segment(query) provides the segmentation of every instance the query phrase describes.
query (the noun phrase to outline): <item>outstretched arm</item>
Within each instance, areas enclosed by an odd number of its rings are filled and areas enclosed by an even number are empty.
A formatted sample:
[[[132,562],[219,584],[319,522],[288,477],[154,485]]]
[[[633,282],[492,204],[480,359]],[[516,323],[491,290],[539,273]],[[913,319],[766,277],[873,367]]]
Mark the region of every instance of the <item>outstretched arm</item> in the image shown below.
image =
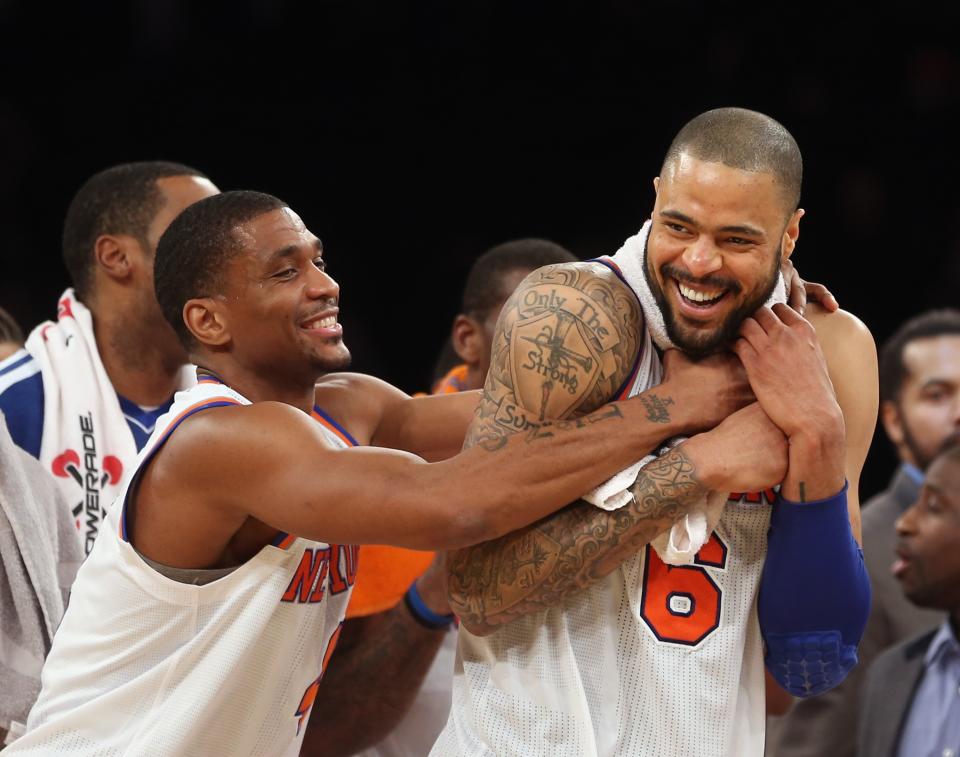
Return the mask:
[[[727,487],[733,466],[725,463],[721,442],[750,425],[770,434],[775,448],[779,436],[761,414],[755,411],[741,416],[721,433],[692,440],[644,468],[634,488],[634,502],[612,513],[580,501],[532,525],[498,539],[450,554],[450,604],[473,633],[487,633],[521,615],[540,611],[598,580],[666,528],[709,489]],[[555,414],[568,415],[585,412],[609,399],[631,376],[635,358],[645,343],[641,311],[632,292],[610,270],[599,264],[574,264],[544,268],[528,276],[505,305],[497,325],[490,370],[475,421],[468,432],[467,446],[506,437]],[[638,396],[647,413],[636,425],[648,451],[667,438],[712,427],[750,399],[735,358],[720,355],[694,365],[677,353],[669,353],[665,382]],[[602,327],[602,339],[590,340],[590,334]]]
[[[616,389],[616,376],[626,374],[636,350],[623,342],[636,323],[614,323],[605,312],[634,295],[615,279],[619,292],[606,281],[588,283],[582,290],[565,283],[544,284],[545,292],[525,290],[525,295],[546,297],[535,303],[528,299],[519,311],[532,314],[510,337],[525,353],[512,363],[524,374],[524,391],[535,390],[536,396],[487,391],[472,435],[474,444],[451,459],[429,464],[412,454],[375,447],[333,449],[317,424],[301,410],[275,401],[213,408],[188,417],[147,467],[135,496],[131,528],[138,547],[147,557],[178,567],[210,566],[220,563],[234,535],[248,523],[265,542],[273,538],[269,528],[329,543],[379,543],[421,549],[452,549],[501,536],[547,515],[641,457],[660,440],[694,428],[683,419],[708,417],[723,402],[707,403],[706,413],[693,412],[699,393],[688,388],[672,397],[669,385],[638,400],[624,400],[600,406],[596,411],[560,421],[547,420],[589,398],[604,398]],[[184,517],[195,526],[188,535],[174,525]],[[564,283],[580,274],[560,273]],[[530,323],[534,311],[544,318]]]

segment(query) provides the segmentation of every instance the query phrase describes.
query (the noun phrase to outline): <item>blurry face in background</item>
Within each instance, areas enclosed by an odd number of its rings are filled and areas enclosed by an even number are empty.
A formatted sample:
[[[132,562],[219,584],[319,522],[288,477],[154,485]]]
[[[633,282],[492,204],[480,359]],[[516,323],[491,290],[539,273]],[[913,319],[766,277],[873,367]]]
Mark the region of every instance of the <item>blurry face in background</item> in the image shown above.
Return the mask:
[[[481,328],[482,346],[479,358],[478,372],[481,377],[485,377],[488,373],[494,337],[495,326],[503,306],[506,301],[519,285],[524,278],[531,273],[533,269],[516,269],[507,272],[501,277],[500,284],[501,299],[489,312],[480,324]]]
[[[951,435],[960,433],[960,335],[944,335],[914,340],[906,345],[903,354],[903,363],[908,372],[897,401],[884,403],[882,416],[886,432],[897,448],[900,457],[922,469],[926,468]]]
[[[960,611],[960,450],[954,447],[948,452],[936,458],[929,467],[918,501],[899,518],[896,524],[898,536],[897,559],[892,568],[907,597],[918,606]]]
[[[146,239],[138,241],[145,273],[141,280],[140,313],[135,317],[146,323],[157,323],[165,351],[176,357],[178,362],[186,362],[187,357],[174,332],[162,315],[154,294],[153,267],[158,242],[163,233],[177,216],[187,207],[200,200],[219,193],[219,189],[207,179],[191,176],[175,176],[158,179],[156,183],[165,201],[147,228]]]
[[[695,356],[708,354],[727,347],[741,323],[768,299],[774,288],[781,258],[792,254],[799,232],[799,221],[804,211],[789,212],[780,186],[773,174],[750,172],[681,154],[655,182],[657,194],[647,246],[647,280],[664,317],[670,338],[684,351]]]

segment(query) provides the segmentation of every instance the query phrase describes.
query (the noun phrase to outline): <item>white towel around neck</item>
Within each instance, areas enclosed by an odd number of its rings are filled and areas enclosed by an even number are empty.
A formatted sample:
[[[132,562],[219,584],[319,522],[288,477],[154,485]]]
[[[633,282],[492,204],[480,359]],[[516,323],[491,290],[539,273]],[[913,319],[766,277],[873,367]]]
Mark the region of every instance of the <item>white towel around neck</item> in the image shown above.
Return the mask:
[[[728,494],[724,492],[710,492],[703,499],[691,506],[687,514],[673,525],[670,530],[657,536],[651,543],[661,559],[667,564],[676,565],[691,564],[700,548],[706,543],[721,518]],[[644,271],[646,263],[646,242],[652,222],[648,220],[637,234],[627,239],[612,259],[640,300],[648,332],[654,343],[662,350],[675,347],[667,333],[663,315],[650,289]],[[607,510],[617,509],[629,503],[633,497],[630,488],[634,483],[641,468],[683,441],[682,436],[670,440],[655,454],[651,454],[612,477],[584,497],[588,502]],[[658,384],[661,371],[646,371],[644,380],[636,380],[628,394],[632,397]],[[786,291],[782,276],[778,274],[776,286],[766,305],[786,302]]]
[[[136,444],[120,406],[117,394],[102,363],[95,337],[91,312],[76,298],[73,289],[67,289],[58,301],[58,321],[42,323],[31,332],[25,346],[40,365],[44,394],[44,416],[39,459],[45,469],[53,474],[71,510],[85,554],[90,552],[108,508],[125,483],[137,457]],[[179,377],[179,387],[184,388],[196,382],[192,367],[186,365]]]

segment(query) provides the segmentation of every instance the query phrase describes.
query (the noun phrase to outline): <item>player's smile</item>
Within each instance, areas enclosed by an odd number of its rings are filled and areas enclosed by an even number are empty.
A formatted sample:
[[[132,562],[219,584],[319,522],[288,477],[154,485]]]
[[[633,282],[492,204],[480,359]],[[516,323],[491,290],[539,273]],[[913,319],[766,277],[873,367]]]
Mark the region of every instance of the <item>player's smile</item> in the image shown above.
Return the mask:
[[[342,338],[342,326],[338,322],[337,317],[339,312],[339,308],[335,306],[312,315],[300,321],[299,328],[307,332],[312,336],[317,336],[323,338]]]
[[[703,322],[714,321],[728,308],[735,305],[734,298],[742,290],[738,283],[727,278],[712,276],[697,278],[675,265],[665,264],[661,269],[661,275],[671,291],[671,299],[675,304],[675,310],[681,315],[692,320]]]

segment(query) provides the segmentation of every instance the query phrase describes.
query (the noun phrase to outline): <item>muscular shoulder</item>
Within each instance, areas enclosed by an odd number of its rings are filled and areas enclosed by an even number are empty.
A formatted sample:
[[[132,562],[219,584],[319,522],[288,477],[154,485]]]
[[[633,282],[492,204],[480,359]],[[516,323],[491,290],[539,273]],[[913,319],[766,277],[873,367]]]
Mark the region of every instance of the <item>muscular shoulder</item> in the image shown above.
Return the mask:
[[[594,410],[613,396],[631,374],[640,347],[644,324],[641,309],[634,293],[610,268],[599,263],[572,263],[543,267],[526,277],[504,306],[497,324],[485,397],[501,405],[504,422],[517,428],[518,417],[533,415],[531,421],[562,418]]]
[[[861,393],[860,400],[874,405],[874,422],[878,400],[878,373],[876,348],[872,336],[866,326],[855,316],[841,309],[829,314],[817,305],[808,309],[807,318],[814,327],[839,399],[843,405],[844,394],[855,391]]]
[[[246,476],[268,467],[316,438],[316,423],[303,411],[281,402],[258,402],[251,404],[210,408],[187,418],[175,430],[157,454],[147,475],[154,480],[199,485],[216,478],[234,476],[240,471]]]
[[[570,314],[587,327],[598,339],[608,341],[611,334],[610,324],[601,322],[605,317],[632,316],[642,322],[642,316],[638,300],[630,288],[606,265],[596,262],[577,262],[546,266],[532,272],[521,283],[513,296],[518,299],[514,304],[524,313],[540,314],[544,312],[561,310]]]
[[[814,302],[807,307],[806,317],[816,330],[818,338],[823,349],[831,352],[854,350],[865,351],[875,354],[874,342],[870,331],[862,321],[850,312],[842,310],[830,313]]]

